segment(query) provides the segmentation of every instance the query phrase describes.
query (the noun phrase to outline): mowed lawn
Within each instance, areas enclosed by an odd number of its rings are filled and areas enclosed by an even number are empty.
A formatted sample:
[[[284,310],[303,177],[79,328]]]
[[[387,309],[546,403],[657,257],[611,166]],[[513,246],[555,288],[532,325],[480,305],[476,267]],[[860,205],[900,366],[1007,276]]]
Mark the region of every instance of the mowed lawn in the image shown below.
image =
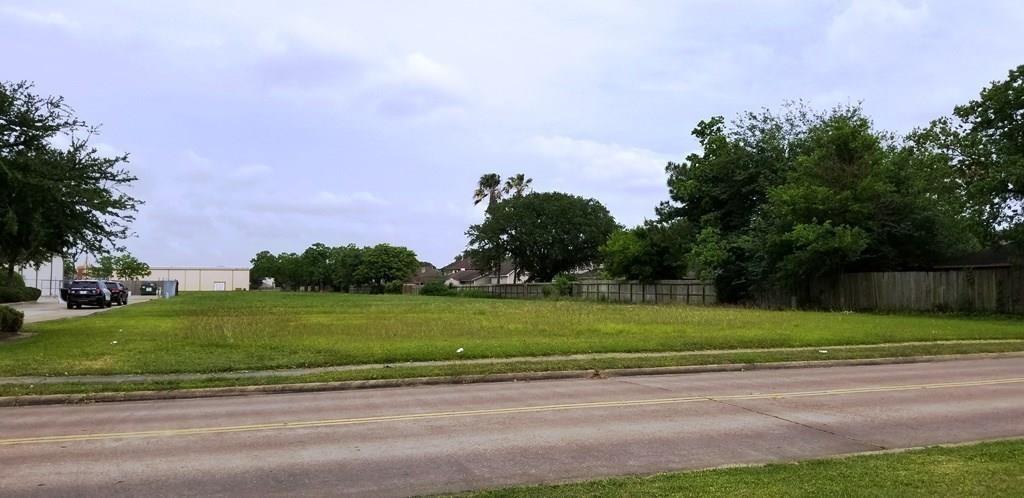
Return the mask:
[[[469,358],[488,358],[579,353],[681,351],[773,347],[827,346],[922,341],[987,339],[1024,339],[1024,320],[1004,317],[954,317],[934,315],[895,315],[756,310],[726,307],[628,305],[573,301],[480,299],[413,296],[249,292],[245,293],[193,293],[80,318],[27,325],[30,338],[0,343],[0,376],[137,373],[207,372]]]

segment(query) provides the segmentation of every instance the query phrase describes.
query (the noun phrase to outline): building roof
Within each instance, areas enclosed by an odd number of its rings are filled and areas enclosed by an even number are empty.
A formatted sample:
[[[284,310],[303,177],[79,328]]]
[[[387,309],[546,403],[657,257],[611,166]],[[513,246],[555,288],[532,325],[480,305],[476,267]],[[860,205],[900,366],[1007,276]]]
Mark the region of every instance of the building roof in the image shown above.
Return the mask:
[[[477,270],[463,270],[447,276],[446,279],[453,279],[461,283],[466,283],[475,281],[486,276],[481,271]]]
[[[473,270],[477,269],[475,264],[471,259],[466,258],[464,259],[458,259],[440,269],[443,271],[448,271],[465,269],[468,270]]]

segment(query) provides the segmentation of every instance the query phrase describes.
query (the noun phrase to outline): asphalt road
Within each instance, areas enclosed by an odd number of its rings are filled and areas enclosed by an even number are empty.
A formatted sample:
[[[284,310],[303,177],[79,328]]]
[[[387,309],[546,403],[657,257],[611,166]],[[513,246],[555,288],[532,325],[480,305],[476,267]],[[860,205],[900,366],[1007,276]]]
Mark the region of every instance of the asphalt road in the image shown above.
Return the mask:
[[[430,387],[71,406],[0,408],[0,493],[11,496],[224,495],[246,496],[321,495],[399,496],[734,464],[795,460],[865,451],[1024,435],[1024,358],[1011,358],[916,364],[827,368]]]
[[[55,298],[41,298],[34,302],[14,303],[7,305],[21,311],[25,314],[25,323],[29,323],[84,316],[119,308],[119,306],[114,306],[110,308],[86,307],[79,309],[67,309],[65,303],[59,301]],[[156,296],[130,296],[128,304],[131,305],[157,298]]]

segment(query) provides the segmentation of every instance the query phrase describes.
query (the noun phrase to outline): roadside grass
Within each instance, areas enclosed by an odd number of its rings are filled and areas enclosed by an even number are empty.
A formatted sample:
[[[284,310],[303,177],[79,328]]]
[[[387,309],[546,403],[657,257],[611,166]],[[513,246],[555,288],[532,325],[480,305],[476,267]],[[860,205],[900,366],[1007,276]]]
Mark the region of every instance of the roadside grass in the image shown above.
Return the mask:
[[[465,381],[487,381],[486,376],[557,371],[589,371],[599,377],[604,370],[634,368],[767,363],[771,362],[915,357],[975,353],[994,353],[1024,351],[1024,342],[953,343],[891,346],[886,345],[846,349],[832,349],[824,354],[816,350],[793,350],[726,353],[687,353],[647,357],[536,361],[520,361],[493,363],[457,363],[433,366],[404,366],[400,363],[382,367],[299,375],[244,376],[197,379],[105,383],[59,382],[40,384],[0,384],[0,396],[44,395],[49,394],[89,394],[106,392],[162,391],[169,390],[328,382],[444,377],[456,382]]]
[[[31,324],[24,330],[36,335],[0,345],[0,376],[199,372],[215,372],[469,358],[498,358],[590,353],[722,350],[748,348],[807,347],[945,340],[1024,339],[1024,320],[1016,317],[870,314],[762,310],[726,307],[628,305],[562,300],[451,299],[442,297],[253,292],[249,293],[189,293],[174,299],[148,302],[81,318]]]
[[[484,498],[550,497],[733,496],[773,497],[777,496],[798,497],[838,496],[863,497],[893,496],[906,497],[965,496],[1003,497],[1020,496],[1024,487],[1024,441],[1014,440],[948,447],[936,447],[896,453],[864,455],[796,463],[660,474],[651,476],[625,477],[562,485],[519,487],[460,495]]]

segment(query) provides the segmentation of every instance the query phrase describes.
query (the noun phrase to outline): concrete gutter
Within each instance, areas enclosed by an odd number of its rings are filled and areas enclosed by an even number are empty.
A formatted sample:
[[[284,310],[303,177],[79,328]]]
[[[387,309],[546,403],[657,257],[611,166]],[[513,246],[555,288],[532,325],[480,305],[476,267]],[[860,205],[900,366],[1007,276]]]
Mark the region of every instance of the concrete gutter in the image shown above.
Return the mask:
[[[598,370],[591,369],[583,370],[494,374],[396,379],[387,379],[226,387],[155,391],[107,392],[80,394],[31,395],[0,397],[0,407],[108,402],[203,398],[268,394],[321,392],[362,389],[493,382],[507,382],[620,377],[625,376],[682,374],[755,370],[771,370],[844,366],[903,364],[978,359],[1013,358],[1024,357],[1024,352],[1005,352],[883,358],[800,361],[657,367]]]

